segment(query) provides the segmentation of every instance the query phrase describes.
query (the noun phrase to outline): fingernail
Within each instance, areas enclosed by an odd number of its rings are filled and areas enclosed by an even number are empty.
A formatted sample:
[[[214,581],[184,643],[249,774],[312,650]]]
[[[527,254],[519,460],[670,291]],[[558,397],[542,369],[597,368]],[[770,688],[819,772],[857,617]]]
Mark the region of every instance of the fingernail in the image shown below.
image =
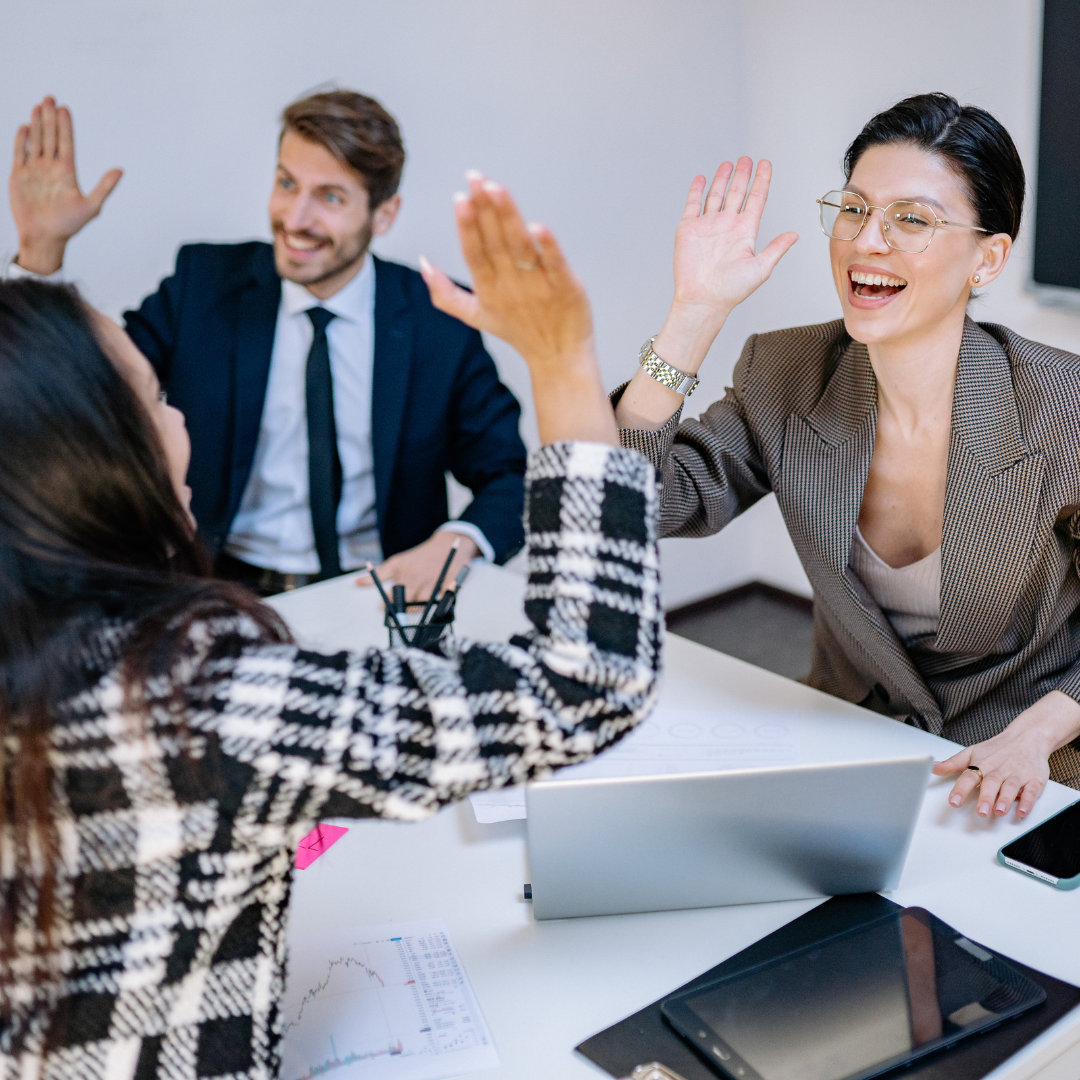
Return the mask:
[[[452,197],[453,201],[455,204],[467,201],[468,197],[465,193],[459,191],[455,191]]]
[[[949,802],[952,806],[957,807],[961,805],[962,801],[962,796],[955,794],[949,797]]]
[[[484,190],[489,193],[494,194],[498,193],[502,190],[502,186],[494,180],[485,180],[482,185]]]
[[[995,812],[1000,815],[1004,815],[1008,809],[1008,804],[1004,802],[1000,802],[995,808]]]
[[[419,266],[422,274],[428,274],[432,269],[432,267],[426,256],[421,254],[418,259]]]
[[[465,173],[466,180],[483,180],[483,175],[479,170],[473,169],[468,169]]]
[[[990,811],[990,802],[981,802],[978,807],[978,814],[981,816],[988,816]]]

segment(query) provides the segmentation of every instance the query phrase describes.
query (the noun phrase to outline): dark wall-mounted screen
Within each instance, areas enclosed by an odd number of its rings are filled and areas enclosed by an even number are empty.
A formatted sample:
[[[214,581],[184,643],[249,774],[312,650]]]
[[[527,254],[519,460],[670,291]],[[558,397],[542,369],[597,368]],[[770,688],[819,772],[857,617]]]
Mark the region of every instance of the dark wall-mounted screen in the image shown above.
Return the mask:
[[[1033,277],[1038,284],[1080,289],[1080,0],[1044,0],[1041,89]]]

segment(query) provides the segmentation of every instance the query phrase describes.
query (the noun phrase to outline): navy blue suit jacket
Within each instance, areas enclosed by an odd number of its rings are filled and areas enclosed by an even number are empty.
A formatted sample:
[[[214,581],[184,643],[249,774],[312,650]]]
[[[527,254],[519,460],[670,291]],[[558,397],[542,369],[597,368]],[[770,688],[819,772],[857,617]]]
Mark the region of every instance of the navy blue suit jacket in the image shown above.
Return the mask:
[[[489,540],[499,562],[510,557],[521,547],[525,450],[518,432],[520,409],[514,396],[503,386],[478,333],[433,308],[419,273],[401,265],[375,258],[374,371],[372,429],[378,528],[385,557],[420,543],[448,518],[445,472],[449,470],[475,497],[458,518],[475,524]],[[280,296],[280,283],[269,244],[253,242],[237,244],[192,244],[180,248],[174,273],[136,311],[124,314],[128,333],[154,366],[171,402],[185,413],[192,444],[188,482],[193,492],[192,506],[202,537],[216,556],[228,534],[251,471],[263,407]]]

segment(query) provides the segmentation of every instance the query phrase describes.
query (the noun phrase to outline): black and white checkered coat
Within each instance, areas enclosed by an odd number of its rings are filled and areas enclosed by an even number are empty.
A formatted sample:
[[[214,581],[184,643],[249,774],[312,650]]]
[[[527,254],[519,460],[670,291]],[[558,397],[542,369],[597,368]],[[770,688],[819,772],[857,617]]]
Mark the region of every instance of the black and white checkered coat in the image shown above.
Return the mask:
[[[591,756],[629,731],[653,705],[662,639],[653,469],[636,453],[591,444],[558,444],[530,457],[526,522],[530,555],[526,608],[535,629],[510,643],[450,642],[443,657],[418,651],[318,654],[291,645],[265,644],[249,620],[229,616],[199,624],[173,677],[148,688],[149,719],[126,714],[118,675],[128,628],[108,625],[85,646],[85,686],[57,720],[52,745],[63,856],[56,931],[62,976],[53,987],[20,986],[18,1006],[0,1033],[0,1075],[10,1078],[222,1077],[267,1080],[277,1075],[277,1009],[285,972],[285,923],[295,844],[323,816],[377,816],[413,821],[474,790],[516,783]],[[165,704],[176,683],[184,693],[180,716]]]
[[[661,535],[698,536],[713,533],[769,491],[774,494],[814,593],[814,643],[810,684],[967,745],[999,733],[1020,711],[1054,688],[1080,700],[1080,582],[1077,575],[1077,539],[1080,534],[1080,357],[1026,340],[1000,326],[969,321],[964,326],[955,386],[943,529],[940,616],[937,637],[920,650],[917,666],[848,563],[873,449],[877,416],[877,386],[865,347],[849,339],[841,321],[751,336],[733,373],[733,387],[698,419],[680,423],[678,414],[658,432],[623,430],[622,442],[645,452],[662,471]],[[1080,785],[1080,748],[1074,743],[1050,759],[1053,778]]]

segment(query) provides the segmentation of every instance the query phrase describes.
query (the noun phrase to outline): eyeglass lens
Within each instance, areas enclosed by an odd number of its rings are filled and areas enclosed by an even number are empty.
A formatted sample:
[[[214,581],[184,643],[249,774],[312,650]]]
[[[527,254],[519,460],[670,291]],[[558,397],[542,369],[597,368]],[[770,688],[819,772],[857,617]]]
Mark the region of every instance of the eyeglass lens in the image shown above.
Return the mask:
[[[886,243],[895,249],[910,253],[917,253],[926,249],[935,230],[935,215],[927,205],[916,202],[898,201],[890,204],[883,210],[883,232]],[[835,190],[827,193],[819,201],[821,225],[825,234],[835,239],[853,240],[861,230],[870,211],[866,202],[856,193]]]

